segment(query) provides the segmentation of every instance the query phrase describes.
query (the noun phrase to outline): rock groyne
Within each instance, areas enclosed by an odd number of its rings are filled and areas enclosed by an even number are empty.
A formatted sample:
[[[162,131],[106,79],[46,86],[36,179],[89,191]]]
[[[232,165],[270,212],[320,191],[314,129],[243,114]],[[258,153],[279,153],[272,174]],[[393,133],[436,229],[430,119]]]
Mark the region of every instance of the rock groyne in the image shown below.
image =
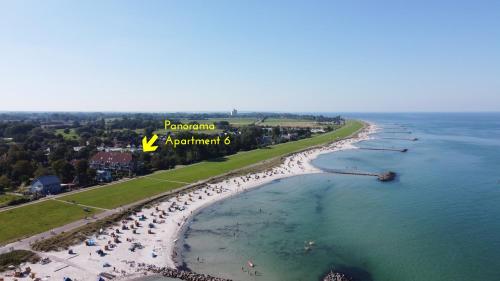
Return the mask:
[[[165,277],[175,278],[187,281],[232,281],[231,279],[227,279],[216,277],[211,276],[206,274],[200,274],[193,272],[189,271],[185,271],[172,268],[164,267],[158,267],[154,265],[148,265],[146,271],[156,274],[161,275]]]
[[[352,281],[352,279],[348,277],[344,274],[336,272],[332,272],[332,271],[326,275],[322,280],[323,281]]]

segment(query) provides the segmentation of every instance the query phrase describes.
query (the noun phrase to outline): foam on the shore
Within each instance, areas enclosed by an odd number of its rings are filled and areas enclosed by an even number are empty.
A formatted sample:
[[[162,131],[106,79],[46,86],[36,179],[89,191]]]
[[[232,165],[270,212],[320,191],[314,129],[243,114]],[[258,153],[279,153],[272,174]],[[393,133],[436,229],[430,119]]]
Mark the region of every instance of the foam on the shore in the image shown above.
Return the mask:
[[[71,247],[73,254],[63,251],[43,253],[39,253],[41,257],[50,259],[51,263],[22,265],[22,270],[28,265],[35,276],[45,280],[61,280],[65,277],[69,277],[73,280],[97,280],[98,275],[103,272],[117,276],[114,280],[125,280],[130,279],[148,274],[145,269],[148,264],[160,266],[175,267],[176,247],[176,240],[182,235],[183,227],[189,220],[191,216],[203,208],[220,200],[228,198],[246,190],[257,187],[278,179],[294,176],[322,172],[310,162],[320,154],[355,148],[354,143],[363,140],[369,139],[369,135],[378,128],[371,124],[355,137],[343,140],[319,148],[315,148],[288,156],[281,165],[264,172],[235,177],[213,184],[208,184],[201,188],[155,204],[149,208],[145,208],[125,221],[121,222],[115,227],[103,230],[100,234],[89,237],[96,242],[96,246],[88,246],[84,243]],[[3,272],[4,281],[14,280],[14,276],[8,276],[11,272]],[[136,228],[135,234],[131,227],[136,221],[141,225]],[[135,242],[141,245],[133,251],[129,250]],[[103,250],[104,256],[98,255],[97,250]],[[117,237],[122,243],[115,243],[115,239],[112,235]],[[123,230],[122,225],[126,225],[129,229]]]

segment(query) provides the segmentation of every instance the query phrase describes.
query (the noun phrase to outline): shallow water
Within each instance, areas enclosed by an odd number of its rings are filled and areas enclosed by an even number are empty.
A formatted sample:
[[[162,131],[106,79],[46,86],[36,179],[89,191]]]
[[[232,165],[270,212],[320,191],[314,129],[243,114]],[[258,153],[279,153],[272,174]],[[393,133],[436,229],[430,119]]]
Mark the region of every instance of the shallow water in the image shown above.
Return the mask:
[[[360,280],[391,281],[423,281],[500,280],[500,114],[376,114],[359,116],[379,124],[383,129],[374,139],[358,144],[365,147],[409,147],[408,153],[352,150],[322,155],[313,163],[320,167],[375,172],[393,170],[399,175],[396,181],[382,184],[372,177],[325,174],[308,175],[280,180],[216,204],[204,210],[196,216],[186,234],[184,255],[187,265],[193,270],[238,280],[317,280],[329,269],[344,271]],[[260,276],[251,276],[242,270],[249,259],[255,263]],[[382,139],[385,137],[419,137],[417,142]],[[398,130],[402,125],[413,134],[392,134],[386,132]],[[311,251],[304,251],[304,241],[316,241]]]

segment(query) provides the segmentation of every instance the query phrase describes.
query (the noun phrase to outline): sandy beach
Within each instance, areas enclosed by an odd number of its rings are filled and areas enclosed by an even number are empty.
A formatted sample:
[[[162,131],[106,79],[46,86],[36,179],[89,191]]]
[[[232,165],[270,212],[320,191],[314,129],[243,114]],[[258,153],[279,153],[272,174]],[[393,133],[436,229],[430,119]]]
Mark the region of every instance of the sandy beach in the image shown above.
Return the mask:
[[[369,139],[371,134],[377,130],[376,125],[370,124],[356,137],[340,141],[319,148],[315,148],[288,156],[281,165],[264,172],[256,173],[230,178],[218,183],[208,184],[201,188],[157,203],[148,208],[143,209],[127,219],[118,223],[115,227],[101,230],[99,234],[90,237],[86,242],[72,247],[66,251],[39,253],[42,258],[48,258],[49,263],[26,264],[21,266],[22,270],[29,266],[35,278],[42,280],[63,280],[65,276],[75,280],[99,280],[98,276],[103,272],[116,277],[112,280],[128,280],[148,274],[143,268],[147,265],[153,264],[159,266],[175,267],[176,249],[176,241],[182,234],[185,225],[194,214],[209,205],[242,192],[282,178],[323,172],[310,163],[320,154],[349,149],[355,149],[355,142]],[[0,274],[7,281],[15,280],[13,270]],[[17,280],[33,280],[28,276]]]

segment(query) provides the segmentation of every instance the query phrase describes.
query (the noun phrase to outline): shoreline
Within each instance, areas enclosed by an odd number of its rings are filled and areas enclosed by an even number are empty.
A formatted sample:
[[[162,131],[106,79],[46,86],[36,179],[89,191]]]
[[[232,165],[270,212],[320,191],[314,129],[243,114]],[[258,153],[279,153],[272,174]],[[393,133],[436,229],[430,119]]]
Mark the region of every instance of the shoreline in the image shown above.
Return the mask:
[[[182,258],[182,250],[184,239],[184,235],[187,229],[196,215],[203,211],[208,206],[221,202],[230,198],[263,186],[270,183],[284,179],[298,176],[326,172],[321,169],[313,165],[312,161],[316,159],[319,155],[357,148],[354,144],[361,141],[369,140],[371,134],[375,133],[379,128],[373,123],[365,122],[364,128],[352,136],[335,142],[307,149],[290,155],[286,157],[282,164],[271,169],[273,171],[282,167],[288,167],[289,173],[279,174],[275,177],[271,176],[269,179],[257,184],[249,184],[248,186],[242,186],[240,191],[238,191],[218,200],[208,202],[191,213],[178,230],[174,242],[174,249],[175,253],[181,253],[177,257],[172,256],[172,261],[176,269],[189,269]],[[300,157],[300,164],[294,164],[293,162],[297,163],[294,157]],[[297,165],[300,170],[292,169]],[[234,177],[229,180],[237,178],[241,179],[242,177]],[[264,174],[267,172],[254,173],[257,174]],[[213,185],[222,184],[219,181]],[[243,185],[247,183],[245,182],[240,184]]]
[[[236,176],[214,183],[207,183],[201,188],[180,194],[174,197],[163,200],[143,209],[115,226],[101,231],[91,237],[95,245],[87,246],[83,243],[71,247],[73,255],[65,251],[38,253],[44,258],[48,258],[52,261],[46,265],[36,264],[21,265],[22,269],[28,266],[36,275],[44,280],[55,280],[69,277],[75,280],[96,280],[97,276],[103,272],[114,275],[114,280],[138,280],[142,277],[156,275],[147,273],[147,265],[156,264],[172,268],[183,267],[182,250],[184,235],[194,216],[208,206],[247,191],[280,179],[308,174],[319,173],[323,171],[310,163],[321,154],[356,148],[353,144],[368,139],[378,128],[373,124],[367,122],[365,128],[351,137],[318,147],[311,148],[286,156],[281,164],[265,171],[240,176]],[[12,281],[14,277],[5,275],[4,281]],[[104,256],[96,254],[100,249]]]

